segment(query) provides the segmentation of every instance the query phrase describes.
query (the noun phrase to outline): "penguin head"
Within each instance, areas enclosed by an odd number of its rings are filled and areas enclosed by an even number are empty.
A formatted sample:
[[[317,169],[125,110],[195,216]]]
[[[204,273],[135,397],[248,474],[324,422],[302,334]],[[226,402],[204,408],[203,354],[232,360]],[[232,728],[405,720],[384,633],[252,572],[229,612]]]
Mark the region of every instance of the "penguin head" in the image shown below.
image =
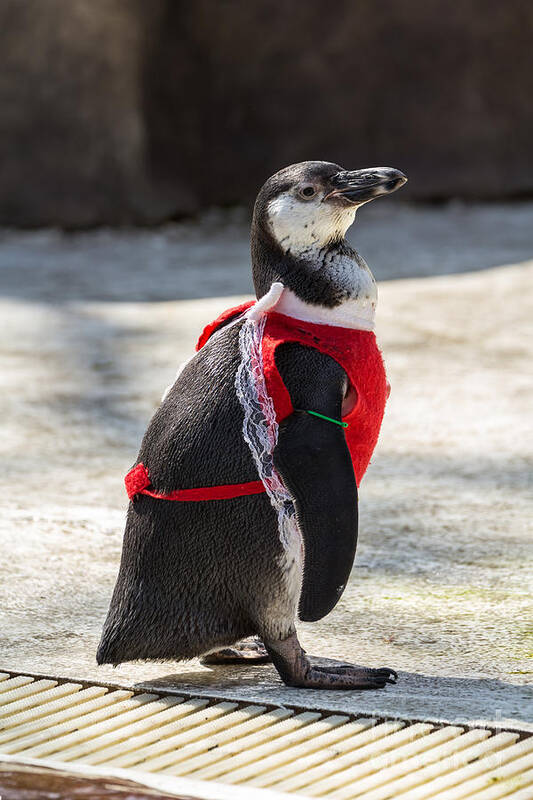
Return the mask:
[[[293,256],[308,255],[311,250],[325,247],[333,242],[342,240],[347,230],[354,221],[357,208],[378,196],[391,193],[404,184],[407,179],[399,170],[387,167],[371,168],[352,171],[343,170],[339,165],[321,161],[307,161],[292,165],[281,170],[268,179],[259,192],[255,205],[253,227],[268,234],[283,252]]]
[[[259,192],[254,208],[251,235],[252,264],[255,289],[258,299],[266,294],[273,282],[280,282],[306,302],[332,307],[342,302],[347,297],[357,296],[361,289],[360,273],[362,269],[370,272],[364,261],[345,239],[345,233],[353,222],[358,207],[379,196],[391,193],[403,185],[408,179],[399,170],[388,167],[371,168],[348,171],[333,163],[321,161],[306,161],[284,168],[268,179]]]

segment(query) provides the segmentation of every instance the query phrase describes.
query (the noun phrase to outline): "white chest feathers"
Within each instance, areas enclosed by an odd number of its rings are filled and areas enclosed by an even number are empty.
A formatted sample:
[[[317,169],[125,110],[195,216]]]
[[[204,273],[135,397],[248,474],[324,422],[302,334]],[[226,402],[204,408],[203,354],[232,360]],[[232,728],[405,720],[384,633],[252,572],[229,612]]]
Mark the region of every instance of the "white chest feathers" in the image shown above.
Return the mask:
[[[341,304],[333,308],[315,305],[303,301],[288,288],[284,288],[283,292],[274,310],[291,317],[312,323],[343,327],[360,330],[374,330],[375,318],[375,300],[367,299],[365,295],[348,299]]]
[[[268,293],[253,305],[246,314],[252,318],[259,318],[263,312],[273,310],[291,317],[316,324],[324,324],[360,330],[373,331],[377,293],[377,289],[371,274],[373,293],[369,291],[372,300],[364,295],[349,299],[334,308],[328,308],[308,303],[302,300],[293,292],[278,282],[273,283]]]

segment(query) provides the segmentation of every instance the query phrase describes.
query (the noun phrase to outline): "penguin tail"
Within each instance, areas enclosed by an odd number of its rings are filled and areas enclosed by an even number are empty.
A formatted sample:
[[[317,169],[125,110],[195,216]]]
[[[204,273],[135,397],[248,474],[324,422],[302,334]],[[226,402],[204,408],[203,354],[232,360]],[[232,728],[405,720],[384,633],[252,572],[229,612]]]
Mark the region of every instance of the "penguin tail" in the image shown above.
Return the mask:
[[[173,639],[167,626],[163,628],[154,624],[153,618],[148,615],[139,619],[122,614],[112,607],[110,614],[111,619],[106,622],[96,653],[96,661],[98,665],[109,664],[116,666],[124,662],[169,659],[178,661],[196,656],[198,653],[196,649],[185,646],[183,642]],[[151,619],[152,625],[148,624]]]
[[[142,657],[142,636],[136,636],[135,627],[123,620],[120,614],[113,613],[117,610],[112,606],[102,632],[101,638],[96,653],[96,661],[98,665],[109,664],[116,666],[126,661],[136,660]]]
[[[109,664],[116,666],[121,663],[126,659],[120,655],[119,650],[118,643],[113,641],[113,638],[104,631],[96,653],[96,661],[98,665]]]

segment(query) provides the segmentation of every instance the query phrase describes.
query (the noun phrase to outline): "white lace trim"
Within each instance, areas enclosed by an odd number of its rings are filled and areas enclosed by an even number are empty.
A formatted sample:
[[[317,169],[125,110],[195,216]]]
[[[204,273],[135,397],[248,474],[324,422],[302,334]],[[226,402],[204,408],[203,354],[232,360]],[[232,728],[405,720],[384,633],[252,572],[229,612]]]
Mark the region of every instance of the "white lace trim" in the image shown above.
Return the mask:
[[[296,538],[301,542],[293,499],[274,466],[273,453],[278,440],[278,426],[272,399],[268,394],[264,375],[262,351],[262,341],[267,317],[265,313],[258,315],[246,315],[239,336],[241,362],[237,370],[235,384],[237,395],[244,411],[243,436],[249,447],[260,477],[273,507],[277,514],[280,540],[286,551],[293,551]]]

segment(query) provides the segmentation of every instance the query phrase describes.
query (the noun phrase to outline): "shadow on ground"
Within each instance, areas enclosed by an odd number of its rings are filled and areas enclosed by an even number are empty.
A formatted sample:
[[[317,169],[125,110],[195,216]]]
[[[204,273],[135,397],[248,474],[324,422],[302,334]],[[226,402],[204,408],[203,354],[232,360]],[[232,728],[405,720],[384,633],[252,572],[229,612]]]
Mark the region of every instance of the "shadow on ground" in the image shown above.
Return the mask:
[[[498,679],[475,679],[428,675],[400,671],[397,684],[378,691],[297,689],[284,687],[273,667],[269,666],[214,667],[209,671],[174,673],[163,676],[154,681],[146,681],[136,684],[136,689],[175,693],[184,692],[211,694],[215,697],[237,698],[250,702],[279,703],[356,714],[388,715],[417,719],[418,697],[425,695],[424,716],[456,723],[490,718],[496,728],[505,717],[508,726],[510,716],[516,714],[517,719],[533,722],[533,692],[531,687],[514,685]],[[315,663],[324,664],[346,663],[310,656]],[[468,717],[464,710],[468,706]]]
[[[28,232],[3,231],[0,236],[0,296],[57,304],[73,300],[135,302],[187,299],[250,293],[252,289],[250,270],[248,213],[241,210],[208,212],[198,220],[165,226],[155,229],[101,230],[79,233],[63,233],[54,229]],[[348,236],[367,261],[378,280],[458,273],[525,261],[533,256],[533,203],[494,205],[468,205],[453,203],[443,207],[412,207],[381,199],[377,204],[362,208]]]

